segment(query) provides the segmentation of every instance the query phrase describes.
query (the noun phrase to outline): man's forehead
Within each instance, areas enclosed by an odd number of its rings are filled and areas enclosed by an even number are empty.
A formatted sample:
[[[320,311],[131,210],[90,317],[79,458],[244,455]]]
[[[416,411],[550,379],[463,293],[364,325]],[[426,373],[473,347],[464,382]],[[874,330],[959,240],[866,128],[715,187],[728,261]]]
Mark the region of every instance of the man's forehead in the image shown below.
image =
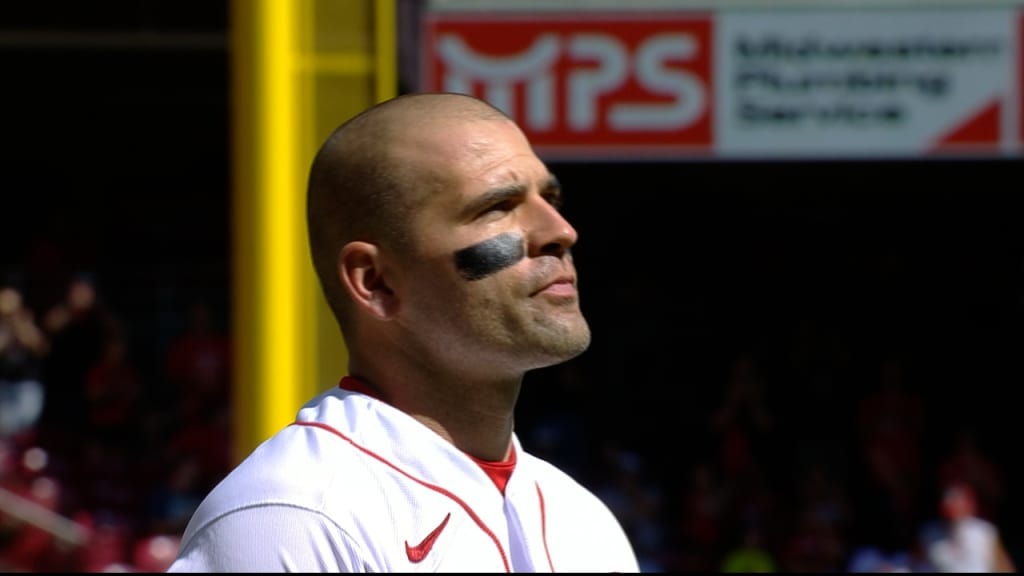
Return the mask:
[[[536,172],[541,164],[525,137],[515,124],[506,120],[477,120],[454,122],[432,121],[427,123],[411,126],[403,147],[410,155],[425,163],[424,169],[434,169],[471,179],[506,179],[519,176],[519,172]]]

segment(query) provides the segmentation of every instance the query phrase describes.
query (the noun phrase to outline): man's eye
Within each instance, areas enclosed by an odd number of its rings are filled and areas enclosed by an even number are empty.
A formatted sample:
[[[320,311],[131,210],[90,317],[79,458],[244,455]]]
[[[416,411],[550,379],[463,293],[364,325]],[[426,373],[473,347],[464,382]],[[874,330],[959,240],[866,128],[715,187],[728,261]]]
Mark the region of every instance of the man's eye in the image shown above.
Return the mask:
[[[557,209],[561,209],[564,205],[564,198],[560,195],[551,195],[546,197],[546,199],[549,204]]]
[[[514,209],[517,204],[517,202],[510,200],[503,201],[493,204],[486,208],[483,212],[485,214],[495,212],[508,212]]]

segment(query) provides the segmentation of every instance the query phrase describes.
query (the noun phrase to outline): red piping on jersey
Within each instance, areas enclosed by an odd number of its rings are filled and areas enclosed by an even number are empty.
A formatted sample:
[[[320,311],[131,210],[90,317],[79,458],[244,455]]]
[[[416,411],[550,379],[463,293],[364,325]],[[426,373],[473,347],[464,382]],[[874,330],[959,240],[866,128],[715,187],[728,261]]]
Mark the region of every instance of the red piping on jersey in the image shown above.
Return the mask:
[[[539,501],[541,517],[542,539],[544,544],[544,548],[549,567],[552,573],[555,571],[550,555],[546,530],[546,513],[544,497],[538,482],[535,482],[535,485]]]
[[[358,444],[344,434],[330,426],[319,422],[301,421],[295,421],[294,425],[308,426],[322,429],[331,433],[350,443],[352,446],[409,479],[427,488],[446,496],[462,507],[484,533],[488,535],[496,545],[504,565],[506,572],[511,572],[509,560],[496,535],[487,527],[479,516],[462,500],[444,488],[426,482],[409,474],[381,456]]]

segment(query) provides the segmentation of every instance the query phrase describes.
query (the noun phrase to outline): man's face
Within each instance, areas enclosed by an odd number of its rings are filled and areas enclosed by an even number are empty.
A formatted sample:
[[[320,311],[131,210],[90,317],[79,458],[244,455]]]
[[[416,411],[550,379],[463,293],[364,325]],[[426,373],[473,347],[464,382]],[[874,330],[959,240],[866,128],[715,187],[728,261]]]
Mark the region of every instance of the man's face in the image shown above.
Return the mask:
[[[533,152],[521,130],[509,121],[476,121],[425,131],[421,139],[414,138],[401,152],[431,175],[426,181],[433,182],[412,219],[414,246],[410,254],[402,254],[395,287],[402,301],[399,317],[410,335],[420,334],[428,340],[423,344],[453,361],[491,373],[504,370],[511,374],[564,361],[583,352],[590,343],[590,331],[579,307],[575,270],[569,249],[578,240],[576,230],[560,215],[561,189],[546,167]]]

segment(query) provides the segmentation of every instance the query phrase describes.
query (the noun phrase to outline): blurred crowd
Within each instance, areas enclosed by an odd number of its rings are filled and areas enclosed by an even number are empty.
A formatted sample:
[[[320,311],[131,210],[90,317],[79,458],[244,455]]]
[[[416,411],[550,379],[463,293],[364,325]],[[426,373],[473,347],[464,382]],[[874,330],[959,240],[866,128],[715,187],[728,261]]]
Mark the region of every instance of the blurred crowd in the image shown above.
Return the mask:
[[[908,382],[900,357],[884,358],[877,368],[877,382],[857,395],[852,409],[851,440],[833,451],[853,450],[846,467],[833,465],[835,460],[782,458],[795,450],[794,435],[814,436],[814,431],[793,431],[765,390],[770,387],[753,352],[737,351],[714,389],[717,400],[697,427],[703,451],[682,455],[671,446],[658,446],[655,456],[610,435],[587,435],[581,425],[581,373],[573,363],[550,373],[559,377],[545,395],[550,404],[546,417],[526,413],[520,433],[526,445],[576,474],[609,504],[629,532],[645,571],[720,572],[916,572],[1013,571],[1015,564],[1000,532],[998,514],[1007,495],[1005,475],[969,424],[953,428],[933,457],[927,451],[928,403]],[[86,272],[72,276],[55,303],[38,312],[29,305],[23,276],[12,272],[0,280],[0,571],[148,572],[165,570],[177,551],[183,529],[202,496],[230,469],[230,340],[211,302],[200,297],[188,302],[179,327],[164,340],[155,372],[139,366],[136,329],[105,301],[100,279]]]
[[[527,445],[574,470],[608,503],[623,522],[637,550],[643,571],[709,573],[784,572],[788,573],[1013,572],[1017,567],[999,522],[1007,499],[1006,475],[983,444],[971,421],[952,421],[945,432],[929,423],[929,402],[910,385],[899,358],[885,358],[878,367],[875,384],[856,393],[847,417],[838,409],[827,413],[836,428],[849,428],[849,439],[831,435],[830,428],[805,429],[769,397],[770,382],[761,374],[755,353],[736,352],[723,380],[714,387],[717,400],[696,425],[696,438],[686,445],[673,445],[686,435],[686,412],[681,399],[676,420],[662,422],[664,439],[653,446],[629,445],[614,437],[633,424],[606,417],[587,436],[575,429],[571,406],[541,417],[536,427],[527,427]],[[570,370],[567,379],[548,381],[545,386],[562,387],[577,398],[582,385]],[[648,397],[621,398],[649,418],[659,418]],[[806,444],[822,440],[830,457],[799,455]],[[601,442],[596,459],[588,464],[579,459],[595,441]],[[593,432],[602,426],[613,431],[604,435]],[[806,398],[797,408],[807,409]]]
[[[230,345],[225,331],[213,323],[211,304],[199,298],[189,304],[188,319],[161,352],[161,369],[150,373],[139,366],[134,328],[104,301],[100,283],[94,274],[80,273],[68,280],[61,298],[43,311],[32,310],[26,297],[26,278],[14,272],[0,279],[0,571],[149,572],[164,570],[177,552],[180,535],[199,500],[226,471],[230,463]]]

